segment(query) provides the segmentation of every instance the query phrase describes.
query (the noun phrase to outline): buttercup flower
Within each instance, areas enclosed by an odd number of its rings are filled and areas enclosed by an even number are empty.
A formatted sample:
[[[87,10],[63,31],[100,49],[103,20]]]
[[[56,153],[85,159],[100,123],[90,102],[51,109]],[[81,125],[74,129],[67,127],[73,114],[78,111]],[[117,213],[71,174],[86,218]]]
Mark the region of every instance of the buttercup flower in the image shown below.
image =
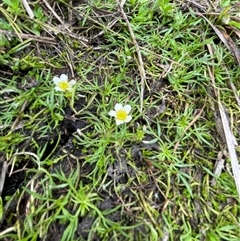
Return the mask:
[[[114,110],[111,110],[108,114],[113,117],[115,117],[116,123],[118,125],[125,123],[127,123],[131,121],[132,117],[130,114],[129,116],[129,114],[131,110],[131,106],[129,105],[123,105],[125,106],[121,105],[123,104],[117,103],[115,106]]]
[[[54,77],[53,80],[54,84],[56,85],[55,88],[56,91],[60,91],[64,92],[67,91],[72,92],[73,88],[73,85],[77,82],[73,79],[70,81],[68,81],[68,76],[64,74],[62,74],[59,79],[59,77]]]

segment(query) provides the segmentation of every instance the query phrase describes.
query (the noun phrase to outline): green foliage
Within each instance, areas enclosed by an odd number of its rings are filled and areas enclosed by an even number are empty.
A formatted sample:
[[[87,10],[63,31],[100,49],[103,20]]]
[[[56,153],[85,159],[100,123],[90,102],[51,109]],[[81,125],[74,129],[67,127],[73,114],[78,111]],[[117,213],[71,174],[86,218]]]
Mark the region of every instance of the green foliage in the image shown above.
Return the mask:
[[[238,126],[239,109],[233,91],[227,84],[231,80],[238,88],[240,71],[233,58],[206,22],[182,1],[156,0],[130,0],[125,2],[123,9],[131,25],[127,25],[115,1],[102,1],[76,2],[72,6],[70,1],[56,1],[51,11],[40,1],[35,4],[29,1],[34,13],[34,20],[28,18],[20,0],[5,0],[0,8],[3,33],[0,39],[0,123],[1,129],[0,150],[11,163],[13,169],[26,160],[31,164],[23,189],[19,189],[16,210],[6,220],[11,226],[0,234],[0,239],[23,241],[27,240],[48,239],[48,234],[54,225],[63,225],[61,241],[84,240],[79,230],[82,220],[88,219],[93,221],[88,227],[86,240],[173,240],[239,240],[239,204],[237,200],[237,191],[232,177],[230,165],[223,141],[216,127],[219,115],[213,90],[220,90],[219,98],[227,110],[231,127],[239,143]],[[129,123],[117,126],[114,119],[108,115],[117,103],[130,104],[132,119]],[[56,92],[52,78],[62,74],[72,75],[77,82],[72,93]],[[233,1],[219,1],[224,8],[216,21],[218,25],[239,28],[238,22],[233,23],[230,14]],[[5,198],[6,204],[0,199],[0,217],[5,216],[5,209],[15,201],[10,196]],[[221,154],[225,162],[224,168],[218,177],[214,173],[216,161]],[[141,68],[139,55],[141,55],[144,69]],[[143,110],[138,105],[143,97]],[[143,96],[140,91],[144,84]]]
[[[165,15],[172,11],[173,9],[172,2],[171,4],[169,0],[157,0],[159,1],[155,1],[158,3],[161,10],[164,14]]]
[[[7,9],[6,10],[10,13],[17,16],[23,13],[22,8],[20,6],[21,3],[20,0],[3,0],[3,2],[7,5]]]
[[[15,145],[22,142],[24,140],[24,136],[20,135],[22,134],[9,132],[8,134],[4,136],[0,136],[0,143],[1,143],[0,147],[0,151],[11,150],[9,149],[14,148]]]

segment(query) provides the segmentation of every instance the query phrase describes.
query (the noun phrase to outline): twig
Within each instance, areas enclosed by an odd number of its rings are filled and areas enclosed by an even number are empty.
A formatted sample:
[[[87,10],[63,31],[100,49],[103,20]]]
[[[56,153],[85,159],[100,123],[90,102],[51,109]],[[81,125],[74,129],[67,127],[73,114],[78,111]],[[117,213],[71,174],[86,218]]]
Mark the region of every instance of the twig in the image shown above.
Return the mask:
[[[1,164],[3,165],[2,168],[0,178],[0,196],[1,196],[3,189],[5,181],[5,178],[7,170],[7,162],[5,161]]]
[[[233,175],[235,182],[239,198],[240,201],[240,169],[238,164],[238,160],[235,148],[235,144],[237,144],[232,132],[231,132],[226,114],[225,113],[222,105],[219,99],[218,101],[219,111],[221,116],[223,128],[224,130],[226,142],[228,149],[229,154],[232,168]]]
[[[104,27],[109,30],[110,29],[114,26],[117,21],[119,21],[118,17],[117,19],[116,17],[114,20],[107,24],[108,25]],[[104,34],[105,33],[105,29],[103,29],[103,30],[99,32],[99,33],[92,37],[92,39],[94,39]]]
[[[49,44],[57,44],[56,40],[54,38],[48,37],[38,36],[27,34],[21,33],[17,33],[17,34],[13,32],[6,30],[1,30],[0,28],[0,34],[2,34],[6,36],[7,37],[17,37],[23,39],[32,39],[33,41],[46,43]]]
[[[32,19],[34,18],[34,14],[27,1],[28,0],[22,0],[23,6],[24,4],[25,9],[28,14],[31,20]]]
[[[215,186],[216,184],[216,180],[220,175],[222,172],[224,165],[225,160],[223,158],[223,153],[221,152],[219,152],[214,168],[213,172],[214,176],[211,181],[211,186]]]
[[[218,28],[211,23],[206,17],[199,13],[196,13],[206,20],[215,32],[220,39],[228,49],[234,56],[239,66],[240,66],[240,51],[237,46],[228,34],[224,31],[219,28]]]
[[[229,77],[229,83],[228,81],[230,88],[231,88],[233,92],[238,106],[240,107],[240,98],[237,92],[237,90],[235,86],[231,80],[230,79]]]
[[[140,93],[140,111],[142,111],[143,105],[144,86],[144,85],[146,78],[146,73],[145,71],[143,62],[142,57],[139,46],[137,42],[134,34],[129,21],[123,9],[124,1],[121,3],[120,4],[119,0],[116,0],[117,3],[123,17],[128,27],[129,31],[130,34],[134,45],[135,46],[138,57],[139,64],[139,68],[141,79],[141,81],[140,86],[141,84]]]
[[[210,68],[208,68],[209,73],[212,81],[212,83],[214,90],[214,98],[218,100],[218,104],[219,112],[221,117],[221,121],[223,130],[223,135],[224,135],[222,139],[224,139],[227,145],[228,150],[230,158],[233,174],[233,176],[236,186],[239,198],[240,200],[240,169],[238,165],[238,160],[236,152],[235,147],[237,144],[236,140],[229,126],[229,122],[223,107],[221,103],[220,98],[219,90],[217,91],[214,74],[212,72],[214,72],[214,64],[213,66],[213,71],[211,72]],[[211,46],[212,45],[208,45],[208,49],[210,53],[210,54],[213,58],[213,52]],[[220,131],[219,133],[221,135],[222,135]]]
[[[43,1],[46,6],[52,13],[61,24],[65,24],[64,23],[62,20],[54,10],[49,4],[46,0],[43,0]]]

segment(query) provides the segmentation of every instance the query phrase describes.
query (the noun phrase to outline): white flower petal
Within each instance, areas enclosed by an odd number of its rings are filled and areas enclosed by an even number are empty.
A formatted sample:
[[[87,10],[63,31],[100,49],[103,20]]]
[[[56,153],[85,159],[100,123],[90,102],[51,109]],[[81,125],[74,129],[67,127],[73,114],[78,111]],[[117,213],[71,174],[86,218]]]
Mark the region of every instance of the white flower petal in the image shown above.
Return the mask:
[[[116,119],[116,124],[119,125],[124,123],[124,121]]]
[[[69,83],[70,86],[74,86],[72,85],[76,84],[76,80],[72,79]]]
[[[58,85],[60,81],[59,77],[56,77],[56,75],[53,79],[54,84],[57,85]]]
[[[55,88],[56,91],[63,91],[61,92],[65,91],[61,88],[57,86]]]
[[[130,115],[128,115],[125,121],[127,123],[131,121],[132,120],[132,116]]]
[[[108,113],[111,117],[112,116],[115,117],[116,115],[116,111],[112,110]]]
[[[68,76],[64,74],[61,74],[60,79],[62,81],[67,81],[68,80]]]
[[[126,105],[122,108],[127,112],[128,115],[131,110],[131,106],[130,105]]]
[[[123,109],[123,105],[119,103],[118,103],[116,104],[115,105],[115,109],[114,107],[115,111],[117,111]]]

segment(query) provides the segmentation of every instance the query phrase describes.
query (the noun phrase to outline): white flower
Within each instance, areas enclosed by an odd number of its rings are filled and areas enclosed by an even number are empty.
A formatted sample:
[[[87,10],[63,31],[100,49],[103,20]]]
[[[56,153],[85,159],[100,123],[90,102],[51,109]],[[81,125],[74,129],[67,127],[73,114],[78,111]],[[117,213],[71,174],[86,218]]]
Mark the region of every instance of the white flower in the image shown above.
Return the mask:
[[[60,91],[64,92],[67,91],[72,92],[73,88],[73,85],[77,82],[73,79],[70,81],[68,81],[68,76],[64,74],[62,74],[59,79],[59,77],[54,77],[53,80],[54,84],[56,85],[55,88],[56,91]]]
[[[116,123],[118,125],[125,123],[127,123],[131,121],[132,117],[130,114],[129,116],[129,114],[131,110],[131,106],[129,105],[123,105],[125,106],[121,105],[123,104],[117,103],[115,106],[114,110],[111,110],[108,114],[113,117],[115,117]]]

